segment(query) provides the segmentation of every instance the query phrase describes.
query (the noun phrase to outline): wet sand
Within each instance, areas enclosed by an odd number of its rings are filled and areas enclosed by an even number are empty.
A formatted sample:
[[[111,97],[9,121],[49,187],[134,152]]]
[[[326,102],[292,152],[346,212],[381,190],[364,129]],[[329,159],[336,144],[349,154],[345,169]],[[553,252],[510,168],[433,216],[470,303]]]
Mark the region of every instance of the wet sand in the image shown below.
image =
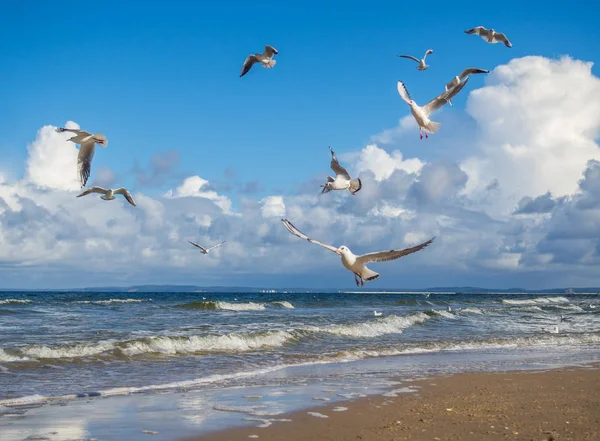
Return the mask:
[[[600,365],[579,368],[566,368],[548,371],[524,371],[500,373],[469,373],[430,378],[398,385],[398,389],[409,387],[418,389],[416,393],[397,393],[397,397],[373,396],[272,417],[291,420],[291,422],[274,422],[270,427],[260,428],[255,426],[230,429],[189,439],[197,441],[233,441],[255,439],[263,441],[279,440],[292,441],[340,441],[349,440],[380,441],[403,440],[419,441],[444,440],[478,441],[489,440],[564,441],[600,441]],[[332,411],[337,407],[347,407],[347,411]]]

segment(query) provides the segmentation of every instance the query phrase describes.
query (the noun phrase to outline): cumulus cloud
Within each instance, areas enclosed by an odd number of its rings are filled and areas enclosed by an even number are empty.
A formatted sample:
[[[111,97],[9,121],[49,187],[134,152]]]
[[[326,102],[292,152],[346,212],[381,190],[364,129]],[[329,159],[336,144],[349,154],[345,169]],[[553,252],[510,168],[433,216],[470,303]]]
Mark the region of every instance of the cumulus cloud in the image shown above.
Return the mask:
[[[585,62],[565,57],[555,60],[537,56],[532,56],[513,60],[493,70],[487,78],[487,86],[470,92],[466,110],[478,124],[479,138],[476,142],[476,153],[462,161],[461,168],[470,176],[466,188],[467,193],[475,192],[496,179],[503,190],[502,199],[497,201],[497,208],[504,213],[510,210],[525,196],[534,198],[549,192],[558,197],[573,194],[589,159],[600,159],[600,148],[596,141],[600,128],[600,79],[592,74],[592,62]]]
[[[285,216],[310,236],[338,246],[345,244],[357,253],[410,246],[436,236],[435,244],[421,252],[377,269],[383,276],[372,286],[382,288],[466,283],[502,286],[517,284],[524,286],[595,284],[600,260],[600,160],[597,139],[600,122],[599,80],[591,72],[591,64],[567,58],[552,60],[539,57],[525,57],[496,68],[482,88],[472,90],[466,107],[476,129],[468,144],[454,150],[451,143],[443,148],[454,153],[449,160],[406,158],[401,149],[387,150],[373,143],[340,158],[352,175],[360,175],[364,188],[354,196],[342,191],[318,196],[318,182],[299,183],[287,192],[251,198],[252,191],[237,191],[235,203],[210,182],[197,175],[187,177],[162,194],[152,194],[149,183],[134,194],[138,207],[132,207],[120,199],[108,203],[94,198],[74,198],[78,187],[75,170],[77,149],[50,126],[42,127],[31,144],[23,180],[0,177],[0,278],[5,285],[22,286],[24,268],[31,286],[104,285],[110,275],[110,284],[169,283],[282,286],[352,286],[353,280],[331,253],[289,234],[278,219]],[[227,239],[226,246],[198,262],[198,256],[186,240],[209,244]],[[94,180],[114,181],[113,172],[96,170]],[[79,274],[85,268],[85,278],[65,282],[65,275]],[[171,177],[177,170],[167,157],[164,170]]]
[[[169,190],[163,195],[168,198],[181,198],[194,197],[207,199],[212,201],[225,212],[230,212],[232,204],[230,199],[225,196],[220,195],[215,191],[209,189],[209,182],[206,180],[198,176],[192,176],[185,179],[181,185],[174,190]]]

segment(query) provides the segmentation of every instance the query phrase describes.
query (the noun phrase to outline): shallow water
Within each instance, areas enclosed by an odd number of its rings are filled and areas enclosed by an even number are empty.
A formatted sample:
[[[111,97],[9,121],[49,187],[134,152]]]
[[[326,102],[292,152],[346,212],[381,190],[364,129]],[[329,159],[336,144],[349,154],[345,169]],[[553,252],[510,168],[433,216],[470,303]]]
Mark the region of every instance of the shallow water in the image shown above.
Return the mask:
[[[123,403],[138,410],[139,424],[123,420],[140,435],[144,421],[153,422],[146,408],[156,406],[167,415],[172,408],[175,422],[185,418],[180,394],[196,399],[191,407],[197,411],[201,401],[207,408],[201,421],[178,423],[168,434],[210,430],[250,418],[277,418],[263,413],[285,411],[352,398],[335,386],[336,393],[316,393],[331,383],[364,388],[369,394],[388,391],[390,377],[484,369],[505,369],[560,365],[599,360],[600,345],[600,297],[596,295],[543,295],[357,294],[272,293],[266,294],[176,293],[0,293],[0,431],[15,430],[15,440],[40,432],[24,432],[23,427],[35,428],[48,415],[84,419],[88,436],[108,436],[85,416],[92,406],[97,416]],[[282,387],[288,388],[272,404],[245,414],[244,402],[265,400],[243,396],[270,394]],[[50,439],[66,439],[57,433]],[[138,436],[128,432],[129,440]],[[262,424],[257,420],[245,424]]]

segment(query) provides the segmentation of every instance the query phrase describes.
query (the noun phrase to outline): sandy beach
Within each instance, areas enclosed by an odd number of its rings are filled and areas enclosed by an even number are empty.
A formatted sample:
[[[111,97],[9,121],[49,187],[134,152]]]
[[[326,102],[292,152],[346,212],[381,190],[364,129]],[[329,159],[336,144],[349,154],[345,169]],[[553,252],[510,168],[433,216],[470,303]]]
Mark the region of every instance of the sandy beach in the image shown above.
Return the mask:
[[[321,406],[276,417],[291,422],[277,422],[266,428],[252,427],[236,428],[189,439],[185,441],[233,441],[250,439],[298,441],[387,440],[456,440],[473,441],[506,439],[540,441],[560,440],[589,441],[600,439],[600,367],[597,365],[579,368],[566,368],[547,371],[522,371],[502,373],[468,373],[439,377],[399,384],[396,396],[373,396],[333,405]],[[410,394],[402,388],[418,389]]]

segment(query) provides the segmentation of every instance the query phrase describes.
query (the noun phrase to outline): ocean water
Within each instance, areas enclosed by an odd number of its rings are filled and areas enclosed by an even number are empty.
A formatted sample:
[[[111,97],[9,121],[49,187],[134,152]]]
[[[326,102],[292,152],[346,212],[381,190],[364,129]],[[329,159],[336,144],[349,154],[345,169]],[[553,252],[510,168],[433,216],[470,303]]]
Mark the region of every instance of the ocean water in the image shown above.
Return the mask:
[[[165,414],[170,396],[204,397],[201,422],[186,421],[194,429],[217,428],[232,422],[207,421],[207,415],[235,415],[248,423],[288,410],[389,389],[391,378],[469,370],[557,365],[600,360],[600,299],[599,295],[453,294],[247,293],[94,293],[0,292],[0,433],[4,428],[18,438],[48,411],[55,419],[57,412],[74,412],[81,403],[103,400],[95,405],[112,407],[131,399],[163,395]],[[266,392],[288,396],[276,402],[253,404],[252,397]],[[72,410],[56,410],[56,404]]]

